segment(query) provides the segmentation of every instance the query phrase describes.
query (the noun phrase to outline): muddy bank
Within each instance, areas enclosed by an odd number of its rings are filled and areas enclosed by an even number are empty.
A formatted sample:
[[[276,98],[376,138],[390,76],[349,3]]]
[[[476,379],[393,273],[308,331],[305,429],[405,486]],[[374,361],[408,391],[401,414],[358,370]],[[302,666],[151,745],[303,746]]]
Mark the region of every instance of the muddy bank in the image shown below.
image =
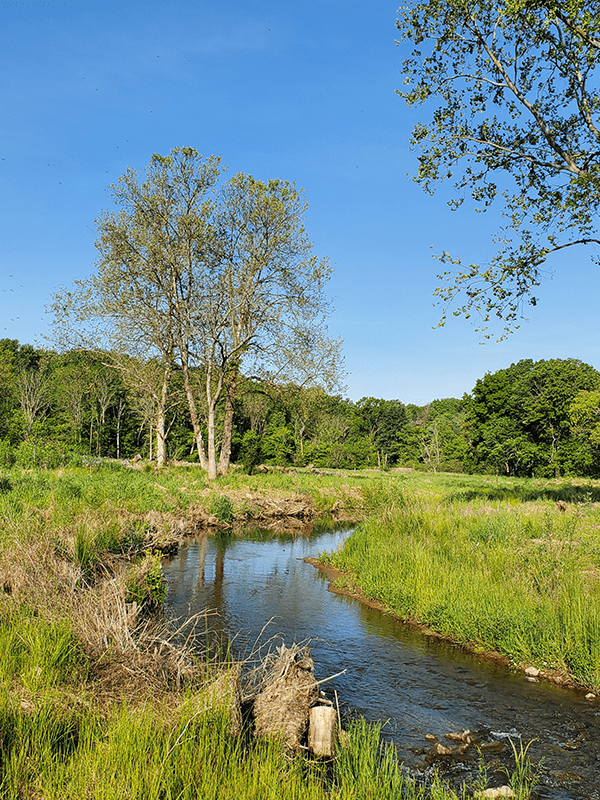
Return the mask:
[[[526,664],[517,665],[511,662],[509,658],[498,652],[484,648],[480,645],[462,642],[450,636],[444,635],[413,618],[405,618],[396,614],[380,601],[366,596],[362,591],[352,580],[350,575],[336,568],[321,562],[316,558],[307,557],[304,561],[312,565],[328,578],[328,591],[355,599],[365,605],[388,615],[434,639],[447,642],[488,661],[522,672],[526,675],[527,679],[533,682],[544,680],[565,688],[589,695],[590,702],[597,699],[593,692],[589,692],[589,687],[576,681],[571,675],[555,670],[540,670],[533,668]]]
[[[230,519],[220,518],[202,506],[193,506],[180,514],[164,513],[153,510],[147,513],[144,518],[146,529],[144,536],[144,546],[154,551],[166,554],[175,554],[185,539],[198,534],[222,531],[235,531],[254,524],[263,529],[308,536],[312,533],[315,522],[326,516],[338,522],[357,522],[360,516],[355,509],[346,509],[341,501],[336,501],[328,508],[318,508],[311,495],[269,496],[234,491],[222,496],[230,503],[231,513]]]

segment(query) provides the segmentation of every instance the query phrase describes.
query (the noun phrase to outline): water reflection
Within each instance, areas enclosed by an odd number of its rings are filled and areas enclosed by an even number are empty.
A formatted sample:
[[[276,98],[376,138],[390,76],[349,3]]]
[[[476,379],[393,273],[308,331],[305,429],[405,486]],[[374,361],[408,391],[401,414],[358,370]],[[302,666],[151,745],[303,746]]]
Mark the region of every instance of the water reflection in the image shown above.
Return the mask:
[[[235,654],[246,657],[256,646],[257,639],[281,634],[288,643],[310,640],[319,680],[346,669],[346,673],[332,680],[328,687],[337,691],[345,706],[372,720],[387,721],[384,734],[397,744],[403,761],[415,767],[423,758],[412,751],[425,747],[424,735],[430,732],[442,740],[445,733],[467,729],[493,732],[494,738],[521,736],[524,742],[537,739],[531,750],[534,758],[544,757],[548,798],[600,798],[600,717],[596,706],[591,705],[581,696],[546,683],[532,683],[498,665],[480,661],[456,647],[424,635],[389,616],[346,597],[328,592],[326,579],[302,559],[340,547],[349,532],[340,530],[307,537],[274,538],[257,532],[248,538],[202,537],[185,548],[164,567],[169,586],[166,612],[180,619],[204,609],[217,609],[218,615],[210,619],[211,626],[219,635],[232,638]]]

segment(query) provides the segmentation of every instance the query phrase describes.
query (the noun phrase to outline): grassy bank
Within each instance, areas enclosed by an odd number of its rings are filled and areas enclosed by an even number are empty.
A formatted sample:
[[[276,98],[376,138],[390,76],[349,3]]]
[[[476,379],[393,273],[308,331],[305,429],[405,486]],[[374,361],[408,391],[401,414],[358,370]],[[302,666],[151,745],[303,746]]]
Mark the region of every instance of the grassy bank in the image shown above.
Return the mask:
[[[394,477],[363,488],[363,500],[372,513],[347,542],[342,552],[325,557],[325,561],[346,573],[340,582],[378,600],[398,616],[419,622],[476,650],[495,650],[516,665],[533,665],[558,680],[573,680],[594,690],[600,690],[600,484],[574,481],[522,481],[475,476],[414,474]]]
[[[290,798],[344,800],[375,798],[455,800],[456,794],[441,785],[421,789],[399,766],[394,748],[381,748],[378,728],[355,722],[333,762],[325,763],[288,753],[280,743],[254,739],[250,727],[234,732],[230,707],[204,701],[216,675],[231,667],[212,663],[201,649],[182,644],[155,613],[163,598],[159,558],[147,549],[162,525],[165,534],[182,519],[203,519],[221,509],[239,519],[251,518],[263,499],[271,502],[302,498],[318,513],[339,510],[358,517],[380,503],[380,480],[368,474],[279,473],[251,476],[232,475],[209,487],[199,469],[176,466],[159,474],[110,464],[56,471],[6,471],[0,474],[0,798],[162,798]],[[527,797],[527,785],[514,777],[521,797]]]

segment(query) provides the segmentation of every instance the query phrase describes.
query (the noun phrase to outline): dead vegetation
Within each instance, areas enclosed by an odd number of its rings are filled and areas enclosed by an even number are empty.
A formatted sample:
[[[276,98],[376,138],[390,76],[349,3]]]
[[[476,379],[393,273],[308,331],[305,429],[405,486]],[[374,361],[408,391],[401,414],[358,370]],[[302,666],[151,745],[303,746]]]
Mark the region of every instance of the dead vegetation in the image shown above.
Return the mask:
[[[181,631],[169,629],[164,621],[149,612],[144,602],[130,601],[131,585],[143,586],[145,574],[156,566],[149,555],[136,564],[128,564],[126,559],[109,555],[91,571],[83,568],[77,561],[64,540],[59,547],[49,540],[37,540],[17,541],[0,556],[0,584],[5,591],[1,601],[5,610],[23,607],[34,616],[48,621],[65,619],[89,662],[89,675],[101,704],[116,699],[166,695],[171,688],[179,688],[201,677],[202,664],[182,639]],[[188,619],[185,626],[188,631],[193,627]]]
[[[309,710],[318,700],[318,690],[314,674],[314,663],[307,646],[300,647],[295,644],[288,648],[282,645],[274,652],[268,654],[261,666],[258,692],[254,698],[253,710],[256,736],[281,736],[292,749],[298,750],[308,725]]]

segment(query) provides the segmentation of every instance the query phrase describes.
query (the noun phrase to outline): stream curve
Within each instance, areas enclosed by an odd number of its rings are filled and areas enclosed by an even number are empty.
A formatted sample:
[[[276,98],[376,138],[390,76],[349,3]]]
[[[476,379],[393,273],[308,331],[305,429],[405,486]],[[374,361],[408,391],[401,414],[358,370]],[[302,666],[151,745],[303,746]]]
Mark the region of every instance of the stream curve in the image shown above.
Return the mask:
[[[540,797],[550,800],[600,800],[600,701],[586,701],[583,693],[531,680],[496,663],[484,661],[452,644],[427,635],[355,599],[328,591],[327,578],[302,559],[339,548],[351,531],[341,529],[304,537],[255,531],[239,537],[204,535],[188,543],[176,556],[164,562],[163,573],[169,585],[164,613],[179,620],[208,608],[219,613],[208,618],[211,629],[231,641],[236,657],[246,657],[271,637],[282,636],[287,643],[310,641],[317,681],[347,670],[324,685],[327,691],[337,691],[344,713],[363,715],[367,720],[384,722],[383,737],[394,742],[402,761],[411,769],[423,768],[424,754],[429,745],[424,736],[432,733],[442,744],[446,733],[468,730],[480,732],[488,741],[532,743],[529,751],[534,761],[543,758]],[[475,757],[444,763],[446,776],[458,782],[476,771]]]

